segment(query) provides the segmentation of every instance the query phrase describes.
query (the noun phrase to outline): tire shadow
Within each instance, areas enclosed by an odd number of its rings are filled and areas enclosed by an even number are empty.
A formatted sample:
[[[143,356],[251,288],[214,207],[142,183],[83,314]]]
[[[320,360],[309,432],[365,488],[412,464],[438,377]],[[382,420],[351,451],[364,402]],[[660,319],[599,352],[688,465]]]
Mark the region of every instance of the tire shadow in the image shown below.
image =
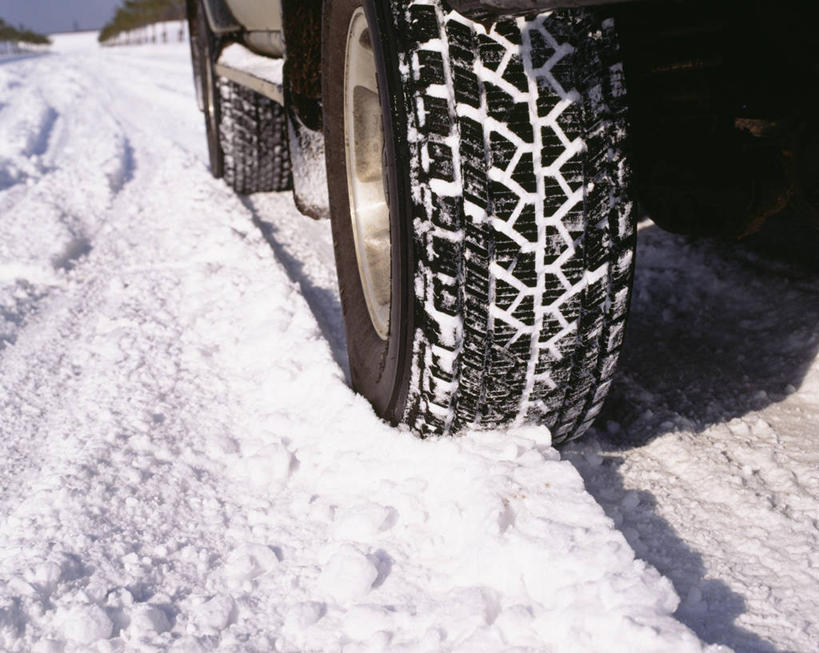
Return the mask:
[[[292,282],[298,285],[302,294],[314,316],[323,335],[330,347],[334,359],[349,380],[349,372],[341,304],[337,292],[315,283],[306,269],[302,257],[287,237],[274,223],[264,219],[261,212],[249,196],[238,196],[253,217],[253,223],[260,231]],[[300,215],[299,219],[307,221],[312,219]]]
[[[819,350],[819,230],[814,235],[812,266],[789,264],[790,250],[780,250],[781,259],[759,254],[761,241],[742,244],[691,239],[666,233],[652,224],[639,233],[634,290],[628,328],[615,382],[598,424],[614,421],[629,433],[618,444],[625,447],[641,446],[668,431],[668,419],[698,432],[781,401],[799,389]],[[804,239],[800,239],[799,248],[804,248]]]
[[[625,487],[619,469],[625,461],[624,457],[609,454],[601,458],[582,445],[569,445],[562,453],[575,467],[583,478],[586,489],[601,506],[624,536],[638,558],[650,564],[671,581],[682,601],[673,616],[688,627],[706,643],[727,645],[739,653],[780,653],[779,649],[756,634],[734,624],[735,620],[749,610],[744,597],[731,589],[725,582],[712,578],[706,578],[707,572],[702,555],[690,547],[677,533],[672,525],[659,514],[657,500],[651,492],[630,490]]]
[[[619,528],[639,558],[651,564],[671,580],[682,601],[675,616],[708,643],[729,645],[738,651],[775,652],[777,647],[733,622],[748,610],[745,599],[720,580],[707,578],[703,556],[687,544],[658,510],[658,501],[651,492],[627,489],[620,469],[628,452],[679,428],[696,434],[781,401],[800,387],[819,350],[819,232],[812,243],[788,242],[785,236],[759,237],[740,244],[693,239],[669,234],[652,225],[642,228],[638,236],[637,265],[629,326],[619,367],[606,405],[589,438],[565,448],[562,454],[578,468],[587,488]],[[595,453],[604,449],[605,458]]]

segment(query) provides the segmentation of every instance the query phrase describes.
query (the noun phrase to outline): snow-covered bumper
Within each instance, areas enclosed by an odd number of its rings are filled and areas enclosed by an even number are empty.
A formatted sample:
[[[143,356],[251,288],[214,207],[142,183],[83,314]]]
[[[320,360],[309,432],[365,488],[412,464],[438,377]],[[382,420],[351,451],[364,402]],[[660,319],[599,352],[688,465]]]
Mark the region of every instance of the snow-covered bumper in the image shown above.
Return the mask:
[[[450,0],[449,4],[457,11],[465,15],[472,16],[523,14],[551,9],[594,5],[611,4],[628,0]]]

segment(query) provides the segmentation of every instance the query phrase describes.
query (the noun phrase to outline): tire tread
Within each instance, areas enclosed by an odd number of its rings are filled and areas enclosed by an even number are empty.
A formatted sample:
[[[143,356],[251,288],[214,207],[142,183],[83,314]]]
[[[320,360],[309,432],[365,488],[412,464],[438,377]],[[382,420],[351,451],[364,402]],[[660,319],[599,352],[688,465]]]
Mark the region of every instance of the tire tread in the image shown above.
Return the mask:
[[[221,108],[220,137],[224,158],[224,179],[237,193],[246,194],[261,192],[278,192],[292,189],[287,118],[284,108],[275,101],[222,77],[218,82]]]
[[[403,47],[405,105],[410,107],[410,173],[413,189],[418,330],[413,350],[413,379],[404,420],[420,434],[442,434],[475,427],[498,428],[530,421],[547,425],[556,443],[579,436],[593,422],[605,398],[622,341],[633,269],[634,230],[625,147],[626,104],[614,24],[587,10],[565,10],[535,17],[502,19],[488,27],[464,18],[439,0],[392,1],[396,32],[408,35]]]

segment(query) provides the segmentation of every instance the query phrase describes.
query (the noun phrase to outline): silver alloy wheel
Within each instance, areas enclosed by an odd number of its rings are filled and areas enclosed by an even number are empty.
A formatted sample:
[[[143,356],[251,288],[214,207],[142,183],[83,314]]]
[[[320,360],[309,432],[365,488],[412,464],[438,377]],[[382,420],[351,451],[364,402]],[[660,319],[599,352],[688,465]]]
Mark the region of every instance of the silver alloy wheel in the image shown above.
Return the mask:
[[[389,208],[385,190],[385,175],[383,159],[384,139],[374,53],[364,9],[359,7],[352,15],[347,33],[344,85],[344,117],[346,162],[350,211],[360,280],[373,327],[381,339],[387,340],[390,327],[391,289],[391,248]]]

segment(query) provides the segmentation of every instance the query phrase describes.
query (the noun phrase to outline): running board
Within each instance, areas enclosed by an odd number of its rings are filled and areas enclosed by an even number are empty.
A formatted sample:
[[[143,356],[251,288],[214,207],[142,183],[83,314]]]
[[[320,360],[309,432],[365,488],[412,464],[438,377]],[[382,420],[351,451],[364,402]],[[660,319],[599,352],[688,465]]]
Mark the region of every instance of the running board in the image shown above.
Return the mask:
[[[284,106],[283,73],[283,58],[272,58],[256,54],[241,44],[233,43],[224,48],[213,68],[217,76],[223,77],[269,98]]]

